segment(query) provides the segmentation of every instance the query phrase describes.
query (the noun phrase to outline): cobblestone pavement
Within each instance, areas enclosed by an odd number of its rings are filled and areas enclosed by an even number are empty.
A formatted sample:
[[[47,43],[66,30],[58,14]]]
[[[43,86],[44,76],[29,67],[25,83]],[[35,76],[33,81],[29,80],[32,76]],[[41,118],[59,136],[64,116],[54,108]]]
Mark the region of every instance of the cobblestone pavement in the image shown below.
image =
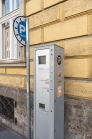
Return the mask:
[[[1,123],[0,124],[0,139],[26,139],[26,138],[17,133],[8,127],[6,126]]]

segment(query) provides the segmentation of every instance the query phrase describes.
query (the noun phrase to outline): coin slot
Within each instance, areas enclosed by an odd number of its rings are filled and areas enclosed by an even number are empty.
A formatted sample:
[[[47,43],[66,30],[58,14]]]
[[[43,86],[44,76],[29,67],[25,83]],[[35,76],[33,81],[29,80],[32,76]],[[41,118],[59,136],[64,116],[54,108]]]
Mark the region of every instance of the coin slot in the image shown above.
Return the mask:
[[[58,71],[58,76],[61,77],[61,71]]]
[[[58,84],[62,83],[61,82],[61,79],[58,79]]]

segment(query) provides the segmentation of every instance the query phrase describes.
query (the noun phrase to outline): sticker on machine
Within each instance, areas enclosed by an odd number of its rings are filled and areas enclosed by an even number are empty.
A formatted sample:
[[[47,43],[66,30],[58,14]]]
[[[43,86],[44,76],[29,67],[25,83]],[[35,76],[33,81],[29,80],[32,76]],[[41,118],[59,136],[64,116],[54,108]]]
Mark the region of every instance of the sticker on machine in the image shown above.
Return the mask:
[[[57,89],[57,97],[60,97],[62,94],[62,86],[59,86]]]

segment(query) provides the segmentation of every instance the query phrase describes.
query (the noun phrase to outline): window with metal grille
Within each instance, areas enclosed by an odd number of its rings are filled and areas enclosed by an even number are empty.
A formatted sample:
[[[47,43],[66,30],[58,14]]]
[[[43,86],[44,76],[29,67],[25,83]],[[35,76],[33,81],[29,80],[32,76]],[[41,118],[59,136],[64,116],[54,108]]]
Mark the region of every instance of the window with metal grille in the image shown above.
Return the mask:
[[[16,118],[14,118],[14,113],[15,101],[12,99],[11,98],[0,95],[0,114],[9,119],[10,120],[14,121],[16,124]]]

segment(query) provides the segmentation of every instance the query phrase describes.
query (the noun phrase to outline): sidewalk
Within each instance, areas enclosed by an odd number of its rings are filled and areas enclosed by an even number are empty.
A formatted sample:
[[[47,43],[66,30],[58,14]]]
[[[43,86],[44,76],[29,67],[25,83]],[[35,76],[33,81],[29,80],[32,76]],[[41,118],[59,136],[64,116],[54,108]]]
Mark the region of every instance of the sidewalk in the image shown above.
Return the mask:
[[[17,133],[11,129],[1,123],[0,124],[0,139],[26,139],[26,138]]]

